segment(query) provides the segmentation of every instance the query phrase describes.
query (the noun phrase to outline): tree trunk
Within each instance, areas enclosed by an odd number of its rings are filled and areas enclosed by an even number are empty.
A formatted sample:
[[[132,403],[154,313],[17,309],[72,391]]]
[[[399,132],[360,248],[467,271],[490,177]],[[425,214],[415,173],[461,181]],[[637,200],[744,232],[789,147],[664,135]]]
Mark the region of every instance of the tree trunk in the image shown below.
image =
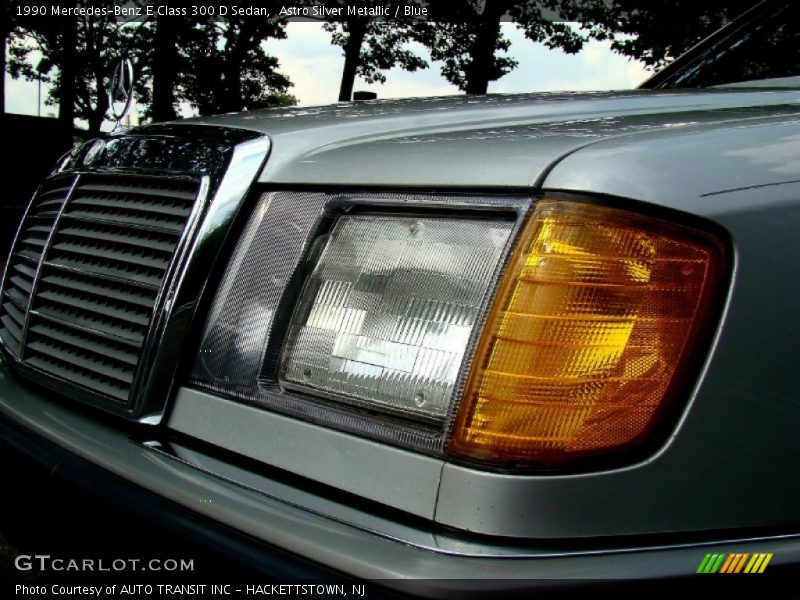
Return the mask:
[[[101,131],[101,127],[104,120],[104,115],[100,114],[97,110],[93,110],[88,119],[88,132],[91,137],[95,137],[99,135]]]
[[[487,0],[485,7],[480,19],[480,24],[475,41],[470,51],[471,59],[470,63],[465,74],[466,82],[466,93],[485,95],[488,90],[488,84],[492,80],[494,57],[500,35],[500,21],[506,10],[506,3],[495,0]]]
[[[9,35],[7,28],[5,23],[0,23],[0,114],[5,113],[5,78],[7,66],[7,51],[6,47]]]
[[[91,109],[88,119],[89,133],[95,136],[100,134],[109,106],[107,95],[102,93],[98,94],[96,106]],[[96,78],[96,84],[100,86],[104,85],[104,79],[100,73]]]
[[[350,101],[352,97],[355,77],[360,60],[360,52],[366,35],[367,23],[365,19],[353,19],[348,22],[349,35],[346,43],[344,49],[345,60],[343,69],[339,95],[339,101]]]
[[[91,17],[90,18],[90,30],[87,39],[87,51],[93,66],[96,90],[98,91],[95,105],[90,111],[88,118],[89,130],[90,134],[95,136],[100,134],[101,127],[106,117],[109,107],[109,98],[106,92],[107,74],[101,57],[100,48],[103,40],[100,38],[99,33],[95,31]]]
[[[225,81],[225,94],[224,103],[222,107],[222,112],[238,112],[244,110],[244,101],[242,95],[240,60],[234,55],[229,56],[224,67]]]
[[[224,62],[222,66],[224,79],[222,89],[221,112],[236,112],[244,109],[242,96],[241,79],[242,55],[245,44],[244,39],[247,34],[245,24],[238,31],[233,23],[228,23],[224,56]]]
[[[69,17],[64,26],[62,36],[60,70],[60,80],[58,100],[59,104],[59,120],[71,130],[74,126],[76,94],[76,78],[77,74],[76,63],[77,29],[77,17]]]
[[[107,95],[104,92],[97,95],[96,104],[92,107],[90,103],[87,118],[89,133],[93,136],[99,135],[109,107]],[[103,89],[102,87],[105,82],[102,74],[95,71],[95,81],[99,89]]]
[[[161,16],[156,19],[155,47],[152,71],[153,75],[153,92],[151,112],[153,122],[174,120],[177,116],[175,110],[175,84],[177,76],[177,61],[178,57],[177,42],[177,32],[175,23],[170,23],[168,17]]]

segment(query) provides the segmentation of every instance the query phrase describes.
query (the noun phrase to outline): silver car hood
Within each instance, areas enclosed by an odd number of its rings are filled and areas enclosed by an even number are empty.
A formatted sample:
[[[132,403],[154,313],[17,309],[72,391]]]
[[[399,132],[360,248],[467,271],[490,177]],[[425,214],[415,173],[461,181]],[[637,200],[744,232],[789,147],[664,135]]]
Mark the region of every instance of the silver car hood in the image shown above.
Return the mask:
[[[266,133],[272,141],[272,152],[259,180],[268,183],[341,186],[448,187],[471,188],[534,187],[541,184],[546,173],[557,161],[581,148],[624,136],[640,136],[663,131],[697,132],[796,117],[800,110],[800,94],[795,90],[716,90],[692,91],[636,91],[592,93],[553,93],[475,97],[459,96],[424,99],[349,103],[319,107],[263,110],[192,119],[188,123],[246,128]]]

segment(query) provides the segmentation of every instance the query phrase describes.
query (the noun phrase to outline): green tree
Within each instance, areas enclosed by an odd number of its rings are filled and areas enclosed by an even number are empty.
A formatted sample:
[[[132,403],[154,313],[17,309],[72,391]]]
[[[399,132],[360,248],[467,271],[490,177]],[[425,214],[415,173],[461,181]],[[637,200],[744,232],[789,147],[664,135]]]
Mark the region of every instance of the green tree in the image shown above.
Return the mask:
[[[407,47],[409,42],[417,39],[421,30],[419,22],[412,19],[401,19],[385,20],[373,18],[369,16],[351,15],[347,14],[347,3],[341,2],[339,8],[343,9],[341,18],[330,19],[323,27],[332,34],[332,43],[342,49],[344,61],[339,94],[339,101],[351,101],[356,76],[360,76],[369,83],[384,83],[386,78],[382,71],[397,67],[410,71],[427,68],[429,63]],[[366,9],[380,7],[384,3],[367,1],[361,2],[358,6]]]
[[[707,0],[703,2],[688,0],[673,0],[668,3],[649,2],[645,4],[639,0],[565,0],[548,3],[557,8],[563,18],[579,22],[588,35],[596,39],[610,39],[614,50],[624,55],[641,61],[651,67],[658,69],[686,51],[717,29],[754,5],[753,0]]]
[[[176,80],[181,99],[188,101],[201,115],[296,104],[296,99],[287,92],[292,84],[288,77],[280,73],[278,59],[264,51],[263,42],[269,38],[285,39],[285,24],[280,21],[242,17],[228,17],[198,23],[187,32],[181,45],[181,67],[177,73]]]
[[[76,118],[87,121],[90,133],[98,134],[108,108],[106,88],[108,78],[115,62],[124,53],[129,39],[122,33],[122,25],[109,16],[92,15],[76,17],[42,18],[23,19],[19,24],[20,34],[12,38],[9,55],[9,70],[13,76],[51,84],[46,104],[59,107],[59,118],[72,127]],[[41,56],[36,64],[31,63],[30,56],[35,49]]]
[[[185,99],[178,81],[178,75],[181,69],[189,68],[185,50],[187,35],[193,26],[185,17],[179,16],[155,15],[146,18],[133,26],[133,22],[123,29],[126,48],[129,56],[134,61],[136,101],[141,116],[154,122],[161,122],[176,119],[179,102]],[[140,0],[137,4],[143,5],[149,3],[148,0]]]
[[[558,48],[568,53],[577,53],[587,38],[565,23],[552,20],[543,3],[523,0],[460,0],[451,4],[431,6],[431,23],[422,39],[430,50],[432,59],[443,62],[442,75],[451,83],[468,94],[486,94],[489,83],[512,71],[519,64],[513,58],[502,55],[510,48],[510,41],[502,34],[501,23],[504,17],[521,29],[529,40],[542,43],[551,48]]]
[[[108,108],[106,87],[113,68],[120,57],[131,56],[135,61],[137,101],[146,108],[145,116],[157,121],[174,119],[179,102],[188,102],[202,114],[296,104],[296,100],[288,91],[292,82],[279,72],[277,59],[265,52],[261,42],[270,37],[285,37],[283,22],[241,17],[193,22],[177,17],[152,18],[143,22],[118,22],[110,16],[91,16],[70,18],[30,19],[20,23],[20,34],[11,37],[9,69],[13,76],[51,84],[46,104],[59,106],[59,117],[72,124],[75,119],[88,121],[90,133],[99,132]],[[41,57],[33,63],[34,50]]]
[[[153,60],[151,64],[152,84],[152,102],[150,108],[150,116],[154,122],[173,120],[177,117],[176,108],[177,101],[176,86],[180,63],[179,44],[182,32],[185,28],[185,21],[181,18],[166,16],[157,16],[153,25],[154,29]]]
[[[14,14],[12,3],[6,3],[0,6],[0,113],[5,113],[5,76],[8,69],[8,62],[7,47],[12,35],[17,25],[14,19]]]

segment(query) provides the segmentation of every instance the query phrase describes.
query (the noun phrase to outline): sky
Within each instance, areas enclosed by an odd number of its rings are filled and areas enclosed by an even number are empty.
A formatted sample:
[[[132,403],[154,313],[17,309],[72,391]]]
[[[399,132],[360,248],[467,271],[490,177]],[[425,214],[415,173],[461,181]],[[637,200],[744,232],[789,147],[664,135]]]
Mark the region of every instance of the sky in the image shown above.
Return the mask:
[[[608,42],[590,41],[579,54],[571,55],[531,42],[511,23],[502,23],[503,33],[512,41],[508,54],[519,62],[517,69],[489,85],[489,93],[512,93],[545,91],[630,89],[637,86],[649,76],[643,65],[611,51]],[[313,22],[289,22],[287,26],[287,39],[266,41],[267,50],[279,58],[281,71],[291,79],[295,86],[289,91],[296,96],[301,106],[333,103],[337,101],[343,59],[340,48],[330,45],[330,34],[323,30],[321,24]],[[433,63],[431,68],[411,73],[398,69],[386,71],[386,84],[370,84],[357,80],[354,89],[377,92],[379,98],[389,98],[459,94],[459,90],[447,82],[439,73],[439,64]],[[6,74],[6,112],[37,115],[37,83],[10,79]],[[41,115],[55,115],[56,107],[41,106]],[[415,51],[430,61],[424,47],[416,44]],[[46,86],[42,86],[42,99],[46,98]],[[184,116],[191,116],[187,107],[183,109]]]

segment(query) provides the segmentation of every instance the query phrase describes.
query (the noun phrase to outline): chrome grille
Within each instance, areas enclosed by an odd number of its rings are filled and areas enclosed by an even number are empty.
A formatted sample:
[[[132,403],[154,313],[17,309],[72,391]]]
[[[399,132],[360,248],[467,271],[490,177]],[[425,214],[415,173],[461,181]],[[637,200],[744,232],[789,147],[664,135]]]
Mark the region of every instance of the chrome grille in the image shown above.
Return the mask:
[[[197,179],[130,175],[85,174],[77,176],[59,176],[48,181],[33,201],[21,227],[7,267],[2,298],[0,334],[8,350],[23,363],[104,397],[118,406],[129,407],[142,352],[162,286],[197,197],[199,185]]]

